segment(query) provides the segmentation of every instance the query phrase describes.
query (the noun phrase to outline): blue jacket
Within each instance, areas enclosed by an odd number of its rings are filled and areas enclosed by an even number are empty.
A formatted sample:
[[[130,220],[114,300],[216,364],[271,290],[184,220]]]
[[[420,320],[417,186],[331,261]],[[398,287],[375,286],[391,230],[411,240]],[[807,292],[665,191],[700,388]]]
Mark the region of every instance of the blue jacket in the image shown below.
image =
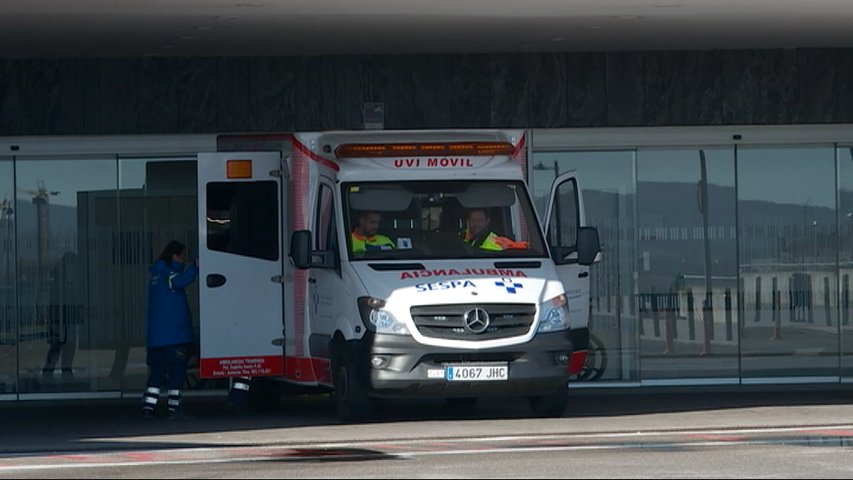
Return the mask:
[[[149,268],[150,273],[147,324],[147,344],[148,348],[170,345],[188,344],[194,341],[192,322],[185,287],[194,281],[198,273],[198,268],[193,265],[186,267],[182,264],[174,262],[169,264],[160,259]]]

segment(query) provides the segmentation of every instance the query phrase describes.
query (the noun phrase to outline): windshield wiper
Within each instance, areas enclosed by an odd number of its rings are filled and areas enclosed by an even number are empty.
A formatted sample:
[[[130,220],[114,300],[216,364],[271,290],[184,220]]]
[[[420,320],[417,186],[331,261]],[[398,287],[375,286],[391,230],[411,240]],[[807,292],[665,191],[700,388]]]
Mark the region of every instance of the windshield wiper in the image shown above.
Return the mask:
[[[421,263],[369,263],[368,266],[373,269],[377,271],[407,271],[424,270],[425,266]]]
[[[500,269],[509,269],[532,268],[541,268],[542,262],[538,261],[506,261],[502,262],[495,262],[494,264],[495,268]]]

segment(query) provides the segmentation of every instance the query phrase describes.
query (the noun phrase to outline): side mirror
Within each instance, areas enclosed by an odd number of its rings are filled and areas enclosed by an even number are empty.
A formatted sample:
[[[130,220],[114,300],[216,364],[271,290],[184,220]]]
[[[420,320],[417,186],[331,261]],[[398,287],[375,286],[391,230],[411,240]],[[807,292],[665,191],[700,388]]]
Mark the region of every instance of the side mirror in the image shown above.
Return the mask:
[[[301,269],[306,269],[311,267],[312,263],[312,243],[313,245],[312,233],[308,230],[293,231],[290,244],[290,256],[295,267]]]
[[[577,240],[578,264],[586,266],[592,265],[600,252],[600,242],[597,229],[593,227],[580,227],[578,231]]]

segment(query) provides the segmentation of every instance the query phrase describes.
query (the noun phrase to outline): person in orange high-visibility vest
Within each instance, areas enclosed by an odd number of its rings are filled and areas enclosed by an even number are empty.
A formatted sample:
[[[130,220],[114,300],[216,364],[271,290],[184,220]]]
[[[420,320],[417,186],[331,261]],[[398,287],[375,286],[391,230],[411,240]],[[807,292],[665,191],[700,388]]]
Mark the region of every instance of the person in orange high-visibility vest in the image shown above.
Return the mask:
[[[391,250],[395,248],[396,244],[388,237],[378,233],[379,224],[382,216],[377,212],[372,211],[370,212],[364,212],[359,215],[359,224],[351,233],[351,250],[356,255],[364,255],[367,251],[378,250]]]
[[[501,251],[509,249],[523,249],[528,248],[527,242],[517,242],[508,237],[500,236],[490,229],[490,218],[484,209],[473,209],[468,212],[466,222],[467,228],[463,229],[460,236],[465,243],[482,250],[493,251]]]

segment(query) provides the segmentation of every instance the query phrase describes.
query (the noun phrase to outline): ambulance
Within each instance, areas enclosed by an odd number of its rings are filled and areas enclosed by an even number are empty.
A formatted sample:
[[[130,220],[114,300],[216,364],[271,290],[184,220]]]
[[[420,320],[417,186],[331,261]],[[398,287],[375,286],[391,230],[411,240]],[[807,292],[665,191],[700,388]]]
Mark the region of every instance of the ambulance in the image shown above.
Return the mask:
[[[600,252],[597,230],[585,225],[581,193],[575,173],[562,174],[553,184],[542,228],[525,181],[527,150],[524,130],[438,130],[430,131],[342,131],[265,135],[227,135],[217,138],[217,152],[198,155],[200,303],[200,373],[203,378],[270,377],[292,384],[331,391],[339,417],[347,420],[368,418],[377,398],[443,398],[452,404],[473,406],[481,396],[526,397],[537,416],[561,416],[566,409],[569,377],[583,366],[588,346],[589,268]],[[487,245],[471,240],[475,219],[492,239]]]

